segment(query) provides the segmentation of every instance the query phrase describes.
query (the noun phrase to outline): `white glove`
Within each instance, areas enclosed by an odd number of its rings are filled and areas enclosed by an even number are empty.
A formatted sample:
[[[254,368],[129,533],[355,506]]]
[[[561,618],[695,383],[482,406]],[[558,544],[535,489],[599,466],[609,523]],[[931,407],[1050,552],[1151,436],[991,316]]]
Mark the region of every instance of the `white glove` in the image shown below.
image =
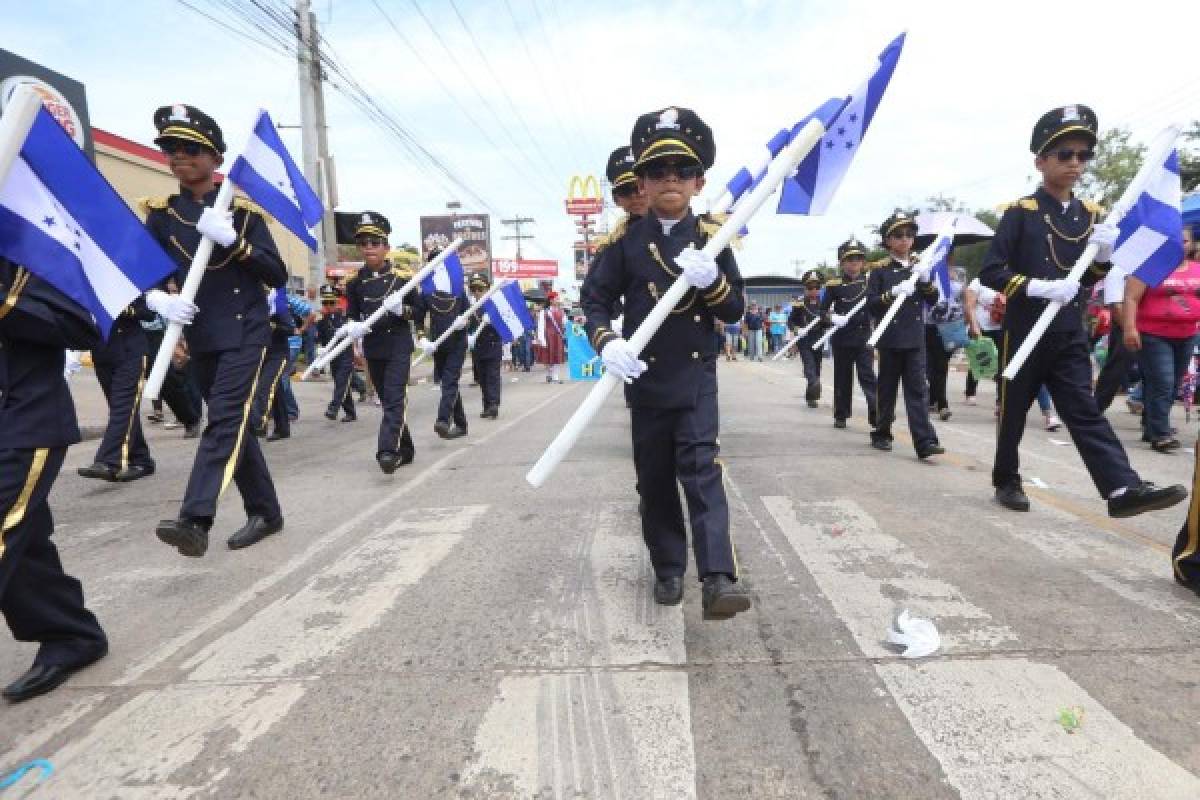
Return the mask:
[[[148,308],[161,316],[169,322],[182,325],[190,324],[198,310],[196,306],[179,295],[169,294],[160,290],[154,289],[146,293],[146,300]]]
[[[82,368],[81,355],[80,351],[69,350],[65,350],[64,379],[69,379]]]
[[[350,320],[338,331],[345,331],[345,336],[355,340],[361,339],[371,330],[370,326],[364,321]]]
[[[468,319],[466,315],[460,315],[458,318],[457,316],[451,325],[451,329],[456,331],[463,330],[468,326]]]
[[[1110,262],[1119,233],[1117,226],[1109,223],[1099,223],[1094,226],[1088,242],[1097,245],[1097,254],[1095,260],[1102,263]]]
[[[432,356],[436,352],[436,347],[435,343],[423,337],[417,342],[417,346],[428,356]]]
[[[700,289],[708,288],[718,279],[719,271],[715,259],[704,254],[702,250],[687,248],[674,261],[681,270],[684,278],[691,286]]]
[[[1039,298],[1063,304],[1068,304],[1076,298],[1080,290],[1080,284],[1076,281],[1068,279],[1052,280],[1030,279],[1026,291],[1030,297]]]
[[[196,228],[198,232],[224,247],[229,247],[236,241],[238,237],[233,225],[231,212],[219,212],[212,208],[205,207],[196,224]]]
[[[477,338],[477,334],[468,334],[468,349],[470,350],[474,348]]]
[[[405,296],[398,292],[393,292],[386,297],[382,302],[382,308],[391,313],[403,316],[403,307]]]
[[[830,320],[833,326],[839,329],[845,327],[849,320],[849,316],[835,313],[830,315]]]
[[[903,300],[910,296],[914,293],[916,284],[916,276],[915,274],[893,286],[890,291],[894,298],[899,300]]]
[[[318,346],[316,349],[316,359],[321,359],[330,348],[327,346]],[[331,343],[332,346],[332,340]]]
[[[607,370],[628,383],[645,371],[647,367],[645,362],[641,361],[628,341],[624,339],[619,338],[611,341],[604,346],[601,353],[602,360]]]

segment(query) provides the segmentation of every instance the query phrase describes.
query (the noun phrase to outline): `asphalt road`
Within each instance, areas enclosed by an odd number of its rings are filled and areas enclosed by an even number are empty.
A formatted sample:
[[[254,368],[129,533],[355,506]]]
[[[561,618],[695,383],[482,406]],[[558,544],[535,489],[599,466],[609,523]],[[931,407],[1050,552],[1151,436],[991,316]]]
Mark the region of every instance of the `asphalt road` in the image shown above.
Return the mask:
[[[889,455],[869,449],[862,414],[843,432],[832,428],[829,408],[806,409],[798,364],[721,363],[722,446],[739,560],[755,607],[729,622],[701,621],[698,585],[689,581],[682,607],[657,607],[637,517],[626,410],[616,396],[547,486],[533,491],[522,476],[586,392],[587,385],[547,385],[534,373],[506,383],[500,420],[481,420],[478,389],[466,389],[470,437],[446,443],[431,432],[436,395],[426,383],[413,388],[409,414],[418,448],[416,463],[384,477],[372,461],[378,408],[365,407],[354,425],[321,419],[330,383],[301,385],[302,416],[290,440],[265,445],[287,518],[285,532],[245,551],[229,552],[222,542],[244,519],[235,488],[225,494],[207,557],[187,560],[154,539],[154,523],[177,512],[194,446],[175,431],[149,428],[158,474],[130,485],[97,484],[74,475],[92,457],[94,442],[74,446],[52,496],[59,547],[111,637],[112,653],[49,696],[0,710],[0,776],[34,758],[48,759],[55,772],[37,787],[29,774],[3,795],[59,798],[799,798],[1200,798],[1200,600],[1171,582],[1167,551],[1186,509],[1110,521],[1065,433],[1043,433],[1035,410],[1022,450],[1034,511],[1015,515],[990,501],[991,394],[936,425],[948,453],[931,465],[918,463],[903,436]],[[1159,455],[1138,444],[1134,417],[1115,409],[1110,415],[1144,478],[1191,485],[1191,455]],[[902,607],[937,624],[944,646],[930,658],[908,661],[883,642],[890,619]],[[2,638],[0,675],[15,676],[29,665],[34,649]],[[94,413],[94,376],[77,375],[82,410]],[[1182,440],[1195,440],[1194,425],[1179,420]],[[963,376],[950,379],[958,401]]]

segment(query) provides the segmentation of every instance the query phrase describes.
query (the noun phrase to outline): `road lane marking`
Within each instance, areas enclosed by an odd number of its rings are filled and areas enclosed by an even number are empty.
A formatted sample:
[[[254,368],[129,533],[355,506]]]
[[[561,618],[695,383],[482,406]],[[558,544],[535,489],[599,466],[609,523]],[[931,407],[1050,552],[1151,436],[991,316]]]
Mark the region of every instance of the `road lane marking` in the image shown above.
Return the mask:
[[[788,497],[762,497],[764,503],[865,656],[877,657],[882,650],[882,635],[894,606],[883,587],[909,592],[913,610],[928,613],[942,631],[945,655],[910,664],[893,657],[875,666],[875,671],[923,744],[940,763],[951,786],[966,800],[1001,797],[1055,798],[1067,796],[1182,798],[1200,797],[1200,780],[1142,741],[1101,704],[1056,667],[998,653],[990,658],[954,659],[953,653],[1018,643],[1014,633],[965,600],[955,587],[924,575],[927,568],[903,543],[880,531],[874,520],[850,498],[801,504]],[[1067,734],[1055,721],[1056,709],[1079,705],[1088,715],[1078,734]]]

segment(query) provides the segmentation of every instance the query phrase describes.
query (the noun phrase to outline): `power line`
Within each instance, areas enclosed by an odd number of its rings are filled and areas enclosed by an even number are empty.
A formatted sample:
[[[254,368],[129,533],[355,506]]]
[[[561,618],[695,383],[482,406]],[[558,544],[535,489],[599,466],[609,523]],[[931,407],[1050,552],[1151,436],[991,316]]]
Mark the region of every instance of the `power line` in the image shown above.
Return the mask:
[[[535,62],[527,38],[522,30],[509,0],[504,0],[504,2],[527,59],[541,89],[546,105],[552,112],[559,129],[563,136],[570,154],[580,165],[571,171],[576,172],[586,164],[585,160],[580,159],[575,149],[576,141],[568,134],[559,111],[558,105],[552,99],[542,73]]]
[[[401,29],[379,4],[378,0],[372,0],[372,3],[393,31],[430,75],[437,81],[443,92],[459,109],[489,144],[494,152],[502,155],[517,177],[522,180],[528,177],[529,172],[519,167],[510,154],[499,146],[491,136],[486,127],[470,112],[468,108],[442,79],[439,72],[432,68],[419,51],[403,33]]]
[[[491,103],[481,91],[469,73],[464,68],[445,41],[433,23],[415,0],[410,0],[410,3],[424,22],[456,68],[484,106],[496,121],[497,125],[505,134],[516,151],[520,152],[530,163],[532,170],[530,174],[537,175],[545,181],[547,173],[530,158],[528,151],[520,145]]]
[[[475,50],[487,71],[505,99],[510,109],[524,131],[531,145],[537,153],[541,155],[552,176],[555,172],[555,168],[549,159],[547,150],[535,137],[524,116],[516,106],[511,95],[499,77],[459,9],[455,0],[449,0],[449,4],[469,38]]]

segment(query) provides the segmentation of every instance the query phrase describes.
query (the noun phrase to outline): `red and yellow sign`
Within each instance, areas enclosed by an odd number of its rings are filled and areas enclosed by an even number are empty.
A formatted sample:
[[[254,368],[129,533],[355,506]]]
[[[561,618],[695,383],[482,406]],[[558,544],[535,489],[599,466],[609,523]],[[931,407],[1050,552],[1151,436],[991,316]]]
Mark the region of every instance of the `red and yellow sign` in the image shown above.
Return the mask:
[[[576,175],[571,178],[568,187],[568,193],[565,205],[567,214],[580,216],[591,215],[597,215],[603,212],[604,202],[597,179],[592,175],[582,176]]]

